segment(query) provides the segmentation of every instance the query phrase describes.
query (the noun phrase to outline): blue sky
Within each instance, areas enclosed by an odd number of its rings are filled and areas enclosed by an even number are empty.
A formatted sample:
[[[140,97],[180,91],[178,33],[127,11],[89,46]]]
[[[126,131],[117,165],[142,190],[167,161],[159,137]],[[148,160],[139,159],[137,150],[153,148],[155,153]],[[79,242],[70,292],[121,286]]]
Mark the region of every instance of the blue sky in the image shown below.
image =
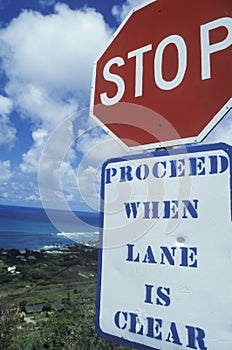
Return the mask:
[[[95,61],[104,50],[111,39],[113,33],[131,8],[149,1],[135,0],[109,0],[105,1],[83,0],[58,1],[52,0],[0,0],[0,204],[31,206],[41,206],[66,209],[67,206],[77,210],[98,210],[99,202],[99,176],[101,164],[108,158],[125,153],[120,144],[104,132],[89,115],[90,94],[93,65]],[[230,143],[232,126],[230,112],[206,139],[206,142],[224,141]]]

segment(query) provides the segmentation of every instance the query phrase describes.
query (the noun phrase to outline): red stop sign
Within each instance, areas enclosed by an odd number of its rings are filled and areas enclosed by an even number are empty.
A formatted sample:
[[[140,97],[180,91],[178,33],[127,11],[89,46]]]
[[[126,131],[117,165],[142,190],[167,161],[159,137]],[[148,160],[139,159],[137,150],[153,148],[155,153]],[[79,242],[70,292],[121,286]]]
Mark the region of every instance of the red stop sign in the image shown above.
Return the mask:
[[[110,44],[97,62],[95,68],[94,80],[91,103],[91,113],[110,131],[130,147],[142,145],[146,148],[176,145],[183,142],[188,143],[201,141],[228,111],[232,105],[231,91],[232,75],[232,0],[196,0],[192,2],[181,0],[174,1],[166,0],[158,0],[132,12],[119,28]]]

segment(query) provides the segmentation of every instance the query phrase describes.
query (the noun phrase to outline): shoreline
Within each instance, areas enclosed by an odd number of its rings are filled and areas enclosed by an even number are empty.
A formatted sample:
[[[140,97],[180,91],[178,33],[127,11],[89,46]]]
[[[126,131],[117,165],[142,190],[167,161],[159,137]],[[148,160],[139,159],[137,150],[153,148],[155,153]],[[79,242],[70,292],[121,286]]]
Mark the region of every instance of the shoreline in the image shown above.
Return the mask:
[[[82,247],[89,248],[98,248],[98,240],[94,241],[82,242],[74,242],[71,244],[67,244],[60,246],[55,245],[45,246],[43,248],[33,249],[25,248],[24,250],[20,250],[19,248],[12,247],[14,248],[4,248],[0,246],[0,258],[1,256],[2,255],[11,254],[15,255],[16,251],[19,255],[24,255],[30,253],[30,254],[37,253],[44,253],[53,252],[66,253],[70,251],[72,252],[78,250]]]
[[[3,250],[17,249],[21,252],[23,252],[27,249],[38,251],[42,250],[59,249],[65,248],[73,245],[86,244],[93,242],[98,242],[99,238],[99,231],[91,231],[87,232],[71,232],[43,233],[12,232],[0,232],[0,248],[5,249]]]

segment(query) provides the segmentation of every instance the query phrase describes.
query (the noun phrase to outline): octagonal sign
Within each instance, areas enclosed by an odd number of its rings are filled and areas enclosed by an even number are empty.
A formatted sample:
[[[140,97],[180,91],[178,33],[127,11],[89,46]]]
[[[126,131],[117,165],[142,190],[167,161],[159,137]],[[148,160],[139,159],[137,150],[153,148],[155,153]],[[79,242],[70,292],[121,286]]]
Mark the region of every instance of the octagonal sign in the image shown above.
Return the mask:
[[[166,0],[157,0],[131,12],[127,18],[118,29],[113,39],[95,65],[91,102],[91,113],[106,129],[114,134],[125,144],[129,147],[138,147],[149,148],[176,145],[182,143],[191,143],[201,141],[229,110],[232,104],[231,91],[232,69],[232,0],[196,0],[192,2],[181,0],[174,1]]]

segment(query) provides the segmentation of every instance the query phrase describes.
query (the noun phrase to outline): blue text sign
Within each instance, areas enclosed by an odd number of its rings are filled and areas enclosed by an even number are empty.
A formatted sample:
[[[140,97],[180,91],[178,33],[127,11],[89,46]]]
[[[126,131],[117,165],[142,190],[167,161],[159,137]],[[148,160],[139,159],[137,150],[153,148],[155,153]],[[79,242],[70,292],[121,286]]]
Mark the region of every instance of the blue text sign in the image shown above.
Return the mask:
[[[178,350],[185,349],[215,350],[231,348],[232,339],[232,277],[231,273],[232,251],[231,196],[231,147],[225,144],[213,144],[195,147],[150,153],[110,160],[105,163],[102,169],[102,228],[99,252],[99,268],[97,300],[97,329],[100,336],[140,349]]]

